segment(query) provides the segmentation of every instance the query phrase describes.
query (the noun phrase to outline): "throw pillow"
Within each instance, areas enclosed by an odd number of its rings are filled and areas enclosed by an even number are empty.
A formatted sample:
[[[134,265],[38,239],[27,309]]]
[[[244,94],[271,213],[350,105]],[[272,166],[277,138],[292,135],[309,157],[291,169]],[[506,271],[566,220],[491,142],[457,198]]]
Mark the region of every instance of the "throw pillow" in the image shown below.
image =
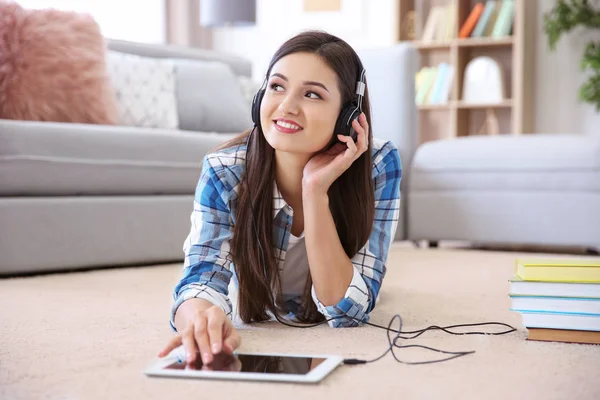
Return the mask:
[[[105,43],[97,24],[90,15],[51,9],[27,10],[16,3],[0,1],[0,118],[8,119],[101,124],[113,124],[117,122],[116,104],[105,66]]]
[[[172,60],[140,56],[112,51],[108,51],[108,68],[117,99],[120,124],[139,127],[174,129],[179,127],[177,104],[175,77],[175,65]]]
[[[218,61],[211,61],[184,59],[177,59],[177,86],[180,128],[186,130],[201,132],[240,133],[252,127],[251,114],[251,109],[244,97],[236,76],[228,64]]]

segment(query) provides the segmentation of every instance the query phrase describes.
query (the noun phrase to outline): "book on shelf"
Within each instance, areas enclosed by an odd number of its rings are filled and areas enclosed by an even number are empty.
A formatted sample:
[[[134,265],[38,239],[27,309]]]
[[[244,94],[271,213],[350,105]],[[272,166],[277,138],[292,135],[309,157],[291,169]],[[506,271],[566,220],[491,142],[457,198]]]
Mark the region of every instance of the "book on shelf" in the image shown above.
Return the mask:
[[[473,7],[465,20],[460,27],[458,37],[463,39],[471,37],[476,38],[486,37],[499,38],[509,36],[512,32],[514,22],[515,6],[514,0],[488,0],[484,2],[477,2]]]
[[[494,9],[484,29],[483,37],[490,37],[492,33],[498,17],[502,5],[501,0],[492,0],[494,3]]]
[[[540,259],[536,260],[517,259],[515,262],[514,271],[517,276],[526,281],[563,282],[600,283],[600,260],[578,260],[560,259],[544,260]]]
[[[465,38],[469,37],[472,31],[476,25],[484,9],[483,3],[479,2],[475,4],[467,18],[461,27],[459,31],[458,38]]]
[[[481,37],[486,36],[485,33],[486,29],[491,22],[491,19],[495,12],[497,12],[497,2],[494,0],[490,0],[485,3],[484,8],[473,30],[470,35],[472,37]]]
[[[514,15],[515,7],[514,0],[503,0],[493,29],[490,36],[495,37],[504,37],[510,35],[512,30]]]
[[[415,78],[415,90],[416,88],[415,100],[416,104],[420,105],[427,104],[446,104],[449,99],[452,86],[452,82],[454,78],[454,66],[442,61],[439,65],[431,67],[423,67],[417,74]]]
[[[600,331],[590,331],[570,330],[558,329],[536,328],[529,328],[527,340],[540,341],[565,342],[571,343],[594,344],[600,344]]]
[[[424,42],[432,42],[436,41],[441,42],[449,41],[454,38],[455,34],[454,33],[456,26],[457,8],[453,3],[443,6],[435,6],[430,9],[423,29],[423,33],[420,39]]]

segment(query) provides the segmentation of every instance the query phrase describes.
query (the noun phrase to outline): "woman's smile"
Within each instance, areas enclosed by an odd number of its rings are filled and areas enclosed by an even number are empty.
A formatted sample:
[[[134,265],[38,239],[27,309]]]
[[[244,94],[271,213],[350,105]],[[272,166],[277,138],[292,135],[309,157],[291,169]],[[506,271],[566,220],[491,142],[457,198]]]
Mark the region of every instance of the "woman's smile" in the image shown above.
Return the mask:
[[[277,118],[279,119],[274,120],[274,125],[277,130],[283,133],[289,134],[293,134],[298,132],[303,129],[303,127],[295,122],[293,121],[281,118]]]

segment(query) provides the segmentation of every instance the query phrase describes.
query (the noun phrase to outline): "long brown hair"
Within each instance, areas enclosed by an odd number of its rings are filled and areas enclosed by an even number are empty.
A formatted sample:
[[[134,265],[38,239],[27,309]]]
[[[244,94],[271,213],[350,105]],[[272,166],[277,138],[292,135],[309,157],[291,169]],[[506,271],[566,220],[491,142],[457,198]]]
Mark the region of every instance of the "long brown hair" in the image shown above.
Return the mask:
[[[273,246],[273,185],[275,181],[275,151],[266,140],[259,126],[253,130],[248,130],[219,148],[245,144],[250,136],[246,158],[246,168],[240,183],[236,208],[236,215],[230,247],[239,283],[238,312],[245,323],[268,320],[267,310],[278,313],[270,291],[281,292],[281,284],[276,250]],[[369,147],[331,186],[328,192],[330,208],[339,238],[347,256],[351,259],[367,241],[372,228],[374,216],[374,188],[372,178],[372,132],[369,128]],[[358,58],[355,52],[346,42],[335,36],[321,31],[308,31],[299,34],[285,42],[275,53],[267,69],[266,77],[268,77],[274,64],[283,57],[296,52],[308,52],[320,56],[337,75],[339,88],[342,95],[342,105],[346,105],[355,98],[356,83],[360,74]],[[311,297],[312,280],[309,273],[305,286],[300,311],[296,316],[300,322],[319,322],[324,319],[317,309]],[[368,89],[365,90],[362,107],[370,127],[371,117]],[[330,146],[337,142],[336,136],[333,131]],[[265,254],[260,254],[260,247]],[[264,256],[264,269],[262,262]]]

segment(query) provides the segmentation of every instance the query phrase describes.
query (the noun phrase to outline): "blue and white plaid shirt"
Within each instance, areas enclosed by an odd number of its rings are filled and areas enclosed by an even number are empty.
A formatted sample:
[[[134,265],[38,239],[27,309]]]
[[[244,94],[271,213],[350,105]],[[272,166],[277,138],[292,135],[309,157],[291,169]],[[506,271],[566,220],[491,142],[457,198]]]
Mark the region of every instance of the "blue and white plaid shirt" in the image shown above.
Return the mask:
[[[175,301],[172,309],[170,322],[172,329],[176,330],[174,323],[175,312],[181,303],[191,298],[201,298],[221,307],[228,316],[232,318],[232,306],[228,291],[230,280],[237,284],[230,252],[230,240],[236,220],[235,215],[239,185],[245,166],[246,145],[242,145],[220,150],[205,157],[200,178],[195,193],[194,207],[191,216],[191,228],[183,247],[185,256],[183,277],[175,287],[173,295]],[[368,240],[351,260],[354,267],[353,277],[343,299],[337,305],[325,306],[318,300],[313,287],[312,298],[319,310],[329,322],[332,327],[357,326],[369,320],[369,314],[374,308],[386,270],[386,260],[397,229],[400,200],[401,162],[397,148],[391,142],[374,139],[372,156],[375,197],[375,211],[373,228]],[[285,259],[293,218],[293,211],[286,203],[275,183],[273,197],[273,225],[275,240],[275,255],[282,269]],[[300,297],[294,302],[300,305]]]

